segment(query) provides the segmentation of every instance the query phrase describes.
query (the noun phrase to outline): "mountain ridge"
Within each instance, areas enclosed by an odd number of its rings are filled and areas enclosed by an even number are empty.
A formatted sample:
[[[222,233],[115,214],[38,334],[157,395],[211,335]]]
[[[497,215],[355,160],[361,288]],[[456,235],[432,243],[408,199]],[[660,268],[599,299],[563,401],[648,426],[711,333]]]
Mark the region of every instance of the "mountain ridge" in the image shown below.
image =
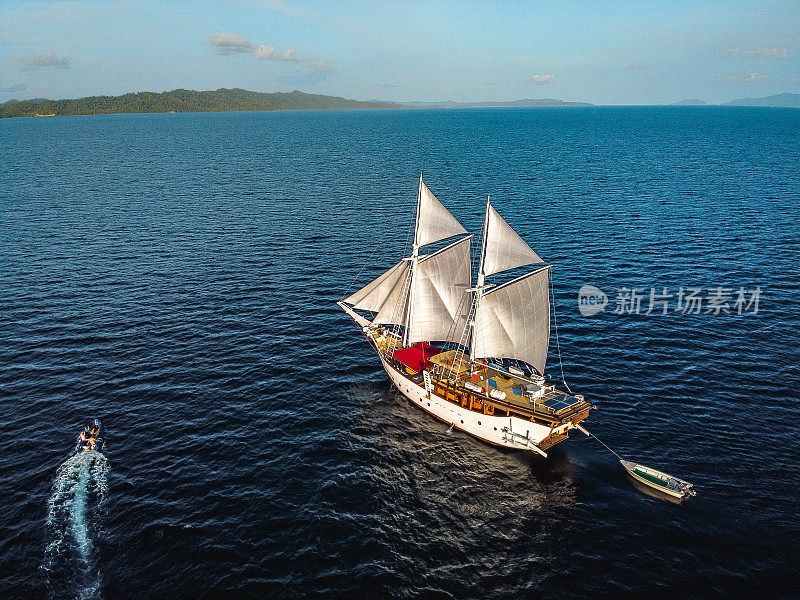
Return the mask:
[[[776,107],[800,107],[800,94],[790,93],[781,93],[764,97],[752,98],[742,98],[731,100],[722,105],[729,106],[753,106]]]

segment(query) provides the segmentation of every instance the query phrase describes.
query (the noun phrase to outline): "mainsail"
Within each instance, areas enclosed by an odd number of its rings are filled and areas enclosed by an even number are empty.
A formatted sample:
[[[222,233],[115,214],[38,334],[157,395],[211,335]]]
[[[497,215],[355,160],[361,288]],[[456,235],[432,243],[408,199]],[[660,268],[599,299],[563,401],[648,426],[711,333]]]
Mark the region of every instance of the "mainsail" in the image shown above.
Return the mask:
[[[485,292],[482,296],[477,307],[473,333],[475,357],[487,358],[494,357],[511,358],[521,360],[535,367],[540,373],[544,372],[549,344],[550,330],[549,265]]]
[[[418,248],[453,236],[468,233],[464,228],[431,192],[420,177],[417,221],[415,233],[414,245]]]
[[[550,332],[549,267],[540,268],[490,290],[484,285],[486,276],[518,267],[543,261],[521,238],[495,210],[487,198],[482,251],[474,302],[475,317],[472,323],[471,358],[510,358],[524,361],[543,373],[547,357]]]
[[[483,274],[487,276],[510,269],[530,264],[544,262],[495,210],[488,202],[487,208],[485,252],[483,266]]]
[[[466,314],[469,309],[469,298],[464,297],[471,285],[470,235],[433,254],[420,257],[415,271],[411,296],[411,307],[408,328],[407,343],[415,343],[421,341],[459,341],[466,325]]]

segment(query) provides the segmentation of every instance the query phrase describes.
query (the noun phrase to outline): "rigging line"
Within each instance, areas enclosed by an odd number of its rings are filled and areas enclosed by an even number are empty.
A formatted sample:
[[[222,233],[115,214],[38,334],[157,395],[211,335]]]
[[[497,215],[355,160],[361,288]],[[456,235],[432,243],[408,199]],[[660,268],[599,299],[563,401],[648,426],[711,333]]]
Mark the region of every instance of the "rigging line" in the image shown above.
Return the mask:
[[[415,223],[409,223],[407,226],[407,231],[406,238],[403,249],[403,255],[406,256],[410,255],[410,251],[413,246],[413,238],[414,240],[416,226]]]
[[[406,293],[410,285],[411,275],[410,267],[405,277],[403,286],[401,290],[401,297],[402,301],[395,306],[394,312],[391,318],[393,322],[393,330],[396,334],[387,345],[386,356],[392,356],[397,347],[397,342],[400,335],[400,328],[399,321],[403,320],[402,316],[405,312],[405,308],[407,303],[406,297]]]
[[[375,244],[374,248],[369,256],[349,285],[343,296],[346,298],[349,292],[359,279],[364,270],[370,263],[374,257],[376,252],[381,246],[381,244]],[[390,224],[388,229],[392,230],[403,212],[402,210],[395,212],[394,218]],[[406,246],[408,245],[408,241],[406,241]]]
[[[596,440],[604,447],[608,450],[619,459],[623,460],[621,456],[613,450],[603,442],[594,434],[584,429],[584,432],[587,433]]]
[[[462,305],[464,305],[467,298],[470,298],[469,305],[467,312],[465,326],[460,339],[455,349],[455,353],[452,359],[449,377],[453,379],[454,371],[460,364],[465,354],[465,348],[468,341],[469,333],[469,324],[471,319],[474,318],[474,297],[465,292],[459,305],[458,311],[460,315]],[[455,322],[452,329],[455,335]]]
[[[571,395],[573,393],[565,379],[561,354],[559,337],[557,325],[556,306],[552,278],[552,269],[549,276],[550,290],[553,303],[552,302],[553,310],[552,309],[554,327],[556,336],[557,348],[558,353],[560,370],[562,377],[562,381]]]
[[[462,308],[466,308],[466,320],[464,328],[459,339],[462,342],[467,335],[467,331],[469,328],[469,313],[471,309],[471,305],[470,301],[471,297],[471,293],[466,289],[461,296],[456,311],[456,316],[453,322],[450,326],[447,333],[448,339],[455,338],[455,336],[458,331],[458,326],[459,316],[462,315]],[[470,283],[469,287],[472,287],[472,245],[470,241],[470,276],[469,274]]]
[[[462,296],[456,309],[456,317],[446,333],[447,339],[454,338],[456,333],[457,327],[458,317],[461,313],[462,306],[464,303],[464,297],[468,294],[465,292]]]

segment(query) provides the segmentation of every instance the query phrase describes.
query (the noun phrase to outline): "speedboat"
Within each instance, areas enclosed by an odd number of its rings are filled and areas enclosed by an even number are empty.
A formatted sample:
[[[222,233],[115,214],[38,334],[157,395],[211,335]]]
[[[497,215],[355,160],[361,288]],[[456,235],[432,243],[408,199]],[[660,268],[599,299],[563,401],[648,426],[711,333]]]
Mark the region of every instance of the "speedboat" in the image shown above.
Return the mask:
[[[102,450],[104,443],[104,430],[102,424],[98,419],[93,419],[81,432],[78,437],[76,449],[76,453]]]

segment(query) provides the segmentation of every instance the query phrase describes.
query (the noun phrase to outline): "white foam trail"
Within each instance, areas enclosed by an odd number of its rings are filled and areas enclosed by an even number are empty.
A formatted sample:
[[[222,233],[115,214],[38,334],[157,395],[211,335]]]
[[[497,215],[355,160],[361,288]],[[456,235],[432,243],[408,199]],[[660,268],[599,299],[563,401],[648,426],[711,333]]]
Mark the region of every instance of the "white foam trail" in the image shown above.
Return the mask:
[[[109,470],[108,460],[97,450],[76,454],[63,463],[57,471],[48,505],[47,521],[48,537],[45,570],[53,580],[51,587],[60,595],[71,587],[78,598],[96,598],[99,590],[100,578],[96,568],[96,558],[93,554],[93,530],[97,524],[93,522],[93,516],[108,491],[107,475]],[[60,581],[62,573],[72,573],[73,581]]]

